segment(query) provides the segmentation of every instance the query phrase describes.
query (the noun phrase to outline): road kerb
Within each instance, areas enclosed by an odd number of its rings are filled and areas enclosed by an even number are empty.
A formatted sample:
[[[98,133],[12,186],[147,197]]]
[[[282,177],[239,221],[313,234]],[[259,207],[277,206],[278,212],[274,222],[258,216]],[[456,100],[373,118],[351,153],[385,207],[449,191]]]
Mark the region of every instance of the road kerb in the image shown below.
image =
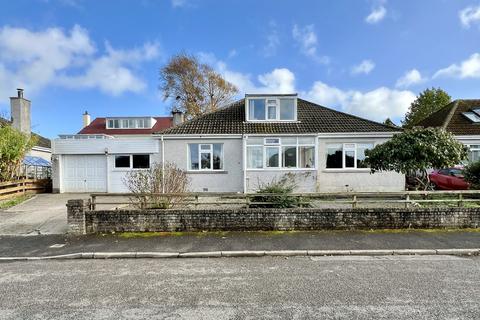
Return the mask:
[[[350,256],[354,255],[359,256],[409,255],[440,255],[475,256],[480,255],[480,248],[473,248],[471,249],[404,249],[366,250],[275,250],[265,251],[257,250],[235,251],[188,252],[183,253],[173,252],[82,252],[59,255],[45,256],[34,256],[28,257],[24,256],[12,257],[0,257],[0,262],[15,261],[56,260],[69,259],[110,259],[155,258],[208,258],[231,257],[250,257],[273,256],[281,256],[285,257],[294,256]]]

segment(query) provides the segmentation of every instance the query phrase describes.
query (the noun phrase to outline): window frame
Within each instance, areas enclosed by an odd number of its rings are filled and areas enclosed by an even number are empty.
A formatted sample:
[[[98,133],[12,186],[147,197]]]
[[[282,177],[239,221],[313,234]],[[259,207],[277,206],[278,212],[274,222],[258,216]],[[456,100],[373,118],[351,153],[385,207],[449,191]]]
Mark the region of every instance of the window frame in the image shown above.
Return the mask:
[[[325,144],[325,170],[330,171],[343,171],[347,170],[370,171],[370,167],[362,168],[357,168],[358,158],[358,149],[359,145],[364,145],[371,144],[373,149],[375,146],[375,142],[354,142],[356,143],[348,142],[333,142]],[[334,145],[341,145],[342,155],[342,168],[328,168],[327,163],[328,151],[329,147]],[[346,167],[346,152],[351,152],[352,150],[354,153],[354,167]]]
[[[106,129],[149,129],[153,128],[153,127],[156,122],[156,120],[150,117],[128,118],[107,118],[106,123]],[[118,123],[118,126],[114,125]]]
[[[254,96],[246,98],[245,106],[246,118],[247,122],[296,122],[298,118],[297,112],[298,106],[298,98],[295,96]],[[250,100],[264,100],[265,110],[265,119],[251,119],[250,112]],[[293,106],[294,108],[293,113],[294,119],[281,119],[280,102],[283,99],[290,99],[294,102]],[[276,115],[275,119],[270,119],[268,110],[270,106],[275,106],[275,115]],[[274,104],[269,103],[269,100],[273,101],[274,100],[277,102]]]
[[[263,144],[257,143],[250,144],[246,143],[245,166],[246,170],[253,171],[266,171],[270,170],[291,171],[305,171],[316,170],[317,166],[317,136],[286,136],[282,137],[263,137]],[[313,147],[313,154],[314,158],[312,163],[312,167],[306,168],[300,167],[300,151],[301,147]],[[258,168],[254,167],[249,167],[248,156],[249,158],[249,148],[262,148],[262,167]],[[284,167],[284,160],[283,151],[285,147],[296,147],[296,167]],[[267,166],[267,148],[277,148],[279,157],[277,167],[271,167]],[[306,137],[311,138],[312,142],[311,143],[301,142],[298,139]],[[287,142],[284,144],[281,140],[286,138],[289,139],[295,138],[295,143],[291,142]],[[256,138],[256,136],[252,136],[248,138]],[[270,141],[268,140],[278,140],[276,141]]]
[[[194,172],[204,171],[205,172],[218,172],[225,171],[224,152],[224,143],[188,143],[187,148],[188,149],[187,156],[187,171]],[[190,145],[198,145],[198,169],[192,169],[191,164],[191,150]],[[216,144],[221,145],[220,169],[214,169],[214,159],[213,161],[214,153],[214,145],[218,145]],[[202,169],[201,157],[202,153],[210,155],[210,164],[209,168]],[[202,150],[202,146],[207,146],[208,144],[209,148]]]
[[[152,164],[151,159],[151,154],[143,153],[136,153],[134,154],[115,154],[114,157],[113,165],[113,169],[117,171],[134,170],[148,170],[150,169]],[[133,156],[142,156],[140,155],[148,156],[149,162],[148,160],[149,165],[148,168],[134,168],[133,165]],[[119,156],[128,156],[129,158],[129,167],[117,167],[116,164],[116,157]]]

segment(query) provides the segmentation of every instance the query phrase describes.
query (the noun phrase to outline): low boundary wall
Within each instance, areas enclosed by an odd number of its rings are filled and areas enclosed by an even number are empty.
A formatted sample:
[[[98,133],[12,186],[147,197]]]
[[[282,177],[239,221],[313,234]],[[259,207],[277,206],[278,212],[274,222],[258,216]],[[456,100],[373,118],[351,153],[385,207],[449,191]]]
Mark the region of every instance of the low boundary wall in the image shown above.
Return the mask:
[[[293,230],[328,230],[367,229],[436,228],[475,228],[480,227],[480,208],[445,207],[441,208],[376,208],[330,209],[308,208],[281,209],[248,208],[240,209],[174,209],[164,210],[160,209],[150,210],[89,210],[90,200],[68,200],[67,207],[68,223],[70,228],[70,232],[79,234],[105,232],[178,231],[186,232],[203,231],[239,231],[280,230],[284,231]]]

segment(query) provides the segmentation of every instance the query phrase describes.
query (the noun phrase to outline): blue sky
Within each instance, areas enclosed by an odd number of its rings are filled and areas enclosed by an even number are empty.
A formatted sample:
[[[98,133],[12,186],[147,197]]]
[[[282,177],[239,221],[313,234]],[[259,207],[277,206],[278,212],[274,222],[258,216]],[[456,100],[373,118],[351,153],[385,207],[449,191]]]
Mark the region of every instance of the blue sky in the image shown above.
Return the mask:
[[[336,109],[380,121],[389,116],[398,122],[417,93],[428,87],[438,86],[444,89],[454,98],[480,98],[480,1],[446,0],[346,0],[328,1],[228,0],[97,1],[77,0],[2,0],[0,14],[0,111],[9,112],[9,97],[16,94],[15,88],[24,86],[26,97],[32,100],[32,122],[35,131],[52,138],[61,133],[74,133],[80,129],[82,113],[86,110],[93,116],[144,115],[168,115],[170,103],[162,100],[158,87],[158,70],[174,53],[185,52],[195,54],[240,88],[240,96],[252,92],[288,93],[297,91],[302,97]]]

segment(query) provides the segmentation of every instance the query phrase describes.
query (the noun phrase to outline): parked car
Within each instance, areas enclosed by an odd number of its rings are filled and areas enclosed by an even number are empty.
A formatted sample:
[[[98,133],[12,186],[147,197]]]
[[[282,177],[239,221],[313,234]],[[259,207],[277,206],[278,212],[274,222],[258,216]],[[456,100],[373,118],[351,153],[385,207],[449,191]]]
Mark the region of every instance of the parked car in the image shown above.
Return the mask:
[[[435,189],[450,190],[462,190],[469,189],[469,183],[464,180],[463,171],[461,168],[448,168],[444,169],[436,170],[429,174],[429,178]]]

